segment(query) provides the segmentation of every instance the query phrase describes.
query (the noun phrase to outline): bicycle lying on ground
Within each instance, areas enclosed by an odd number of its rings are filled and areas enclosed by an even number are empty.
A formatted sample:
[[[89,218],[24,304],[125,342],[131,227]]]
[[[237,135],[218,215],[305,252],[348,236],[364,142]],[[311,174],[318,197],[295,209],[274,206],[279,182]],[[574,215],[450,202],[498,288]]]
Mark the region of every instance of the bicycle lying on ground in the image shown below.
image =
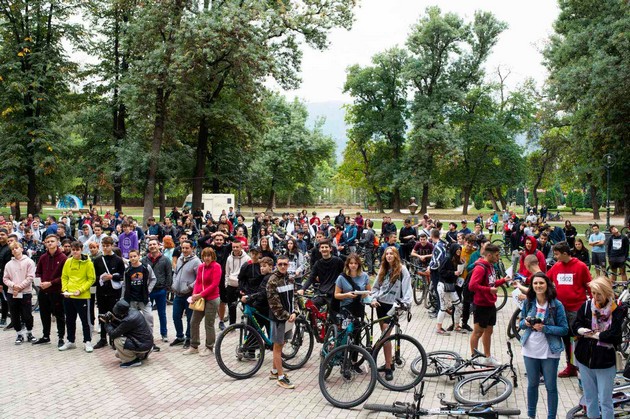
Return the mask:
[[[424,380],[420,385],[420,389],[416,388],[414,391],[414,403],[395,402],[391,405],[375,404],[367,404],[362,407],[366,410],[381,412],[388,412],[399,418],[415,419],[425,416],[464,416],[475,417],[487,419],[494,419],[500,416],[518,416],[522,413],[519,409],[499,408],[495,408],[489,405],[481,404],[477,404],[473,406],[459,404],[454,402],[446,401],[444,393],[440,393],[436,396],[440,399],[441,408],[426,409],[421,407],[421,402],[424,397]]]
[[[263,331],[258,319],[271,320],[262,315],[253,307],[246,304],[237,303],[243,312],[240,323],[228,326],[216,339],[215,355],[218,365],[225,374],[236,379],[244,379],[252,377],[262,367],[266,350],[272,348],[272,342],[267,333]],[[313,333],[310,329],[310,325],[302,318],[297,317],[294,323],[292,338],[287,341],[283,347],[282,360],[283,367],[290,370],[301,368],[308,360],[312,354],[314,343]]]
[[[451,351],[435,351],[427,354],[428,362],[425,377],[447,376],[451,380],[459,380],[454,387],[454,397],[458,402],[468,405],[479,403],[487,405],[497,404],[509,397],[514,387],[518,387],[517,376],[513,364],[513,354],[510,342],[507,342],[507,352],[510,358],[509,363],[494,367],[482,365],[479,361],[485,355],[476,350],[471,359],[463,359],[458,353]],[[512,382],[502,376],[503,372],[508,369],[512,371]],[[415,361],[411,367],[415,372]]]
[[[411,389],[422,380],[427,367],[427,356],[421,344],[414,338],[401,332],[400,319],[405,311],[409,320],[411,316],[408,306],[398,299],[392,313],[382,318],[374,319],[374,308],[370,321],[366,322],[347,313],[341,315],[342,319],[341,324],[331,324],[322,351],[324,358],[320,366],[319,379],[320,390],[326,399],[336,407],[345,408],[354,407],[365,401],[371,394],[377,381],[390,390],[401,391]],[[381,321],[390,321],[389,325],[372,347],[373,327]],[[387,379],[384,367],[386,363],[385,353],[391,346],[391,360],[390,364],[394,378]],[[416,370],[411,369],[411,362],[416,364]],[[381,365],[377,370],[376,365]]]

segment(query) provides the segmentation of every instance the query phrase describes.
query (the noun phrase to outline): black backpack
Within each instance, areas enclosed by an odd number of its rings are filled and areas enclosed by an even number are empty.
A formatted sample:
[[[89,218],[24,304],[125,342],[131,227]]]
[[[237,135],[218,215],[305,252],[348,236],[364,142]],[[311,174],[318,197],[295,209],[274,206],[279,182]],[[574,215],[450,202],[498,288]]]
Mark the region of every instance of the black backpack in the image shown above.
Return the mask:
[[[473,272],[477,266],[482,266],[486,275],[488,274],[488,270],[486,266],[482,264],[475,264],[475,266],[468,272],[463,285],[463,289],[462,293],[464,298],[468,301],[473,301],[474,296],[474,292],[469,291],[469,285],[472,275]]]

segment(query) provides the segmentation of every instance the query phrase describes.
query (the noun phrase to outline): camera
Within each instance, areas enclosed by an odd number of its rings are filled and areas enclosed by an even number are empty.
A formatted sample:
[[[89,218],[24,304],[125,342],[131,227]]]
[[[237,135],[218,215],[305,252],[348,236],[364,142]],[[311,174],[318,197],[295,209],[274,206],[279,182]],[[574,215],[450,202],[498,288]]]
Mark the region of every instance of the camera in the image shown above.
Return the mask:
[[[543,323],[543,319],[531,316],[527,316],[526,319],[526,320],[532,327],[537,324],[541,324]]]
[[[104,323],[108,323],[112,322],[115,318],[115,317],[111,312],[107,312],[107,313],[98,315],[99,320]]]

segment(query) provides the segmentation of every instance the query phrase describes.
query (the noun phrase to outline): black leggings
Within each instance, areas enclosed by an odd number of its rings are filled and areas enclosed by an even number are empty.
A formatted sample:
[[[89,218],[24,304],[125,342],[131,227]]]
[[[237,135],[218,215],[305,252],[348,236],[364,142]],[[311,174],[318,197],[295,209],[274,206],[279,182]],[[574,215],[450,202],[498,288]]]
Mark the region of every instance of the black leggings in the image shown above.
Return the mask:
[[[40,312],[40,317],[43,329],[43,337],[50,338],[51,326],[51,317],[54,316],[56,320],[56,324],[58,336],[59,339],[63,339],[65,335],[65,320],[63,304],[64,297],[59,293],[47,293],[40,289],[38,296],[38,301]]]
[[[232,304],[239,300],[240,295],[237,287],[229,286],[229,284],[226,288],[226,297],[228,305],[229,311],[229,324],[233,324],[236,323],[237,311],[237,306]]]
[[[21,298],[13,298],[13,294],[7,294],[8,298],[8,304],[10,309],[13,327],[19,335],[22,328],[22,323],[25,323],[27,331],[31,333],[33,326],[32,306],[31,304],[32,294],[23,294]]]

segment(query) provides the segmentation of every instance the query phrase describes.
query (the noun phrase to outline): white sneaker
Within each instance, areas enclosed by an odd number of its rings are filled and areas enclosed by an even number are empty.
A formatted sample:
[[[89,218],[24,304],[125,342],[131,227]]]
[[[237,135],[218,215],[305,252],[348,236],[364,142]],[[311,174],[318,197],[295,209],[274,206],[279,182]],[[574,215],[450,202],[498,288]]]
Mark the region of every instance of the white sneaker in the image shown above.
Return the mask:
[[[212,355],[212,351],[210,348],[206,347],[205,347],[199,352],[199,356],[205,357],[208,356]]]
[[[168,342],[168,340],[167,336],[162,336],[162,342],[166,342],[164,343]]]
[[[62,346],[58,347],[59,352],[60,351],[64,351],[72,349],[76,349],[76,344],[72,342],[66,341]]]
[[[193,348],[192,346],[186,350],[181,354],[186,355],[191,355],[199,353],[199,352],[198,348]]]
[[[492,356],[488,357],[485,357],[484,360],[484,365],[495,367],[497,367],[503,365],[502,363]]]
[[[89,340],[88,342],[85,342],[85,352],[90,353],[92,353],[94,349],[92,344]]]

